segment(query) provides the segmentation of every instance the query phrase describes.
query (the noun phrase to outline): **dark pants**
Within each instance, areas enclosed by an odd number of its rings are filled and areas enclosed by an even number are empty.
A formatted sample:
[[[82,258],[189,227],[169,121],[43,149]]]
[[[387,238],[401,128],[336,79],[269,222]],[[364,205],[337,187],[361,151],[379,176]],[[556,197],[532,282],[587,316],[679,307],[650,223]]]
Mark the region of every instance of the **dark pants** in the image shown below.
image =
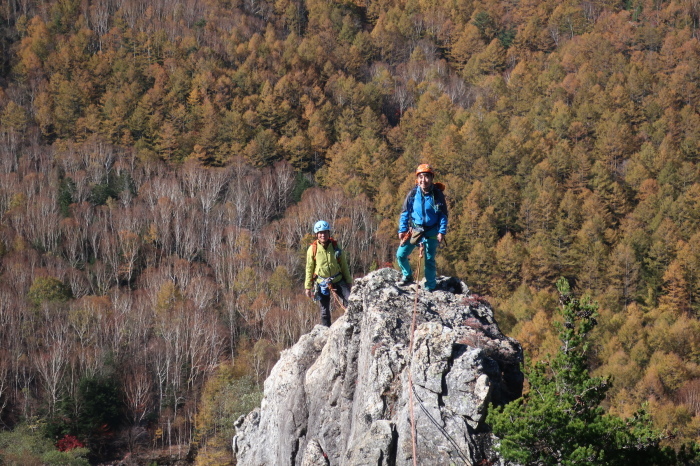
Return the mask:
[[[321,313],[321,325],[329,327],[331,324],[331,313],[330,306],[331,300],[336,299],[331,295],[335,292],[342,301],[343,306],[347,306],[349,296],[352,288],[342,279],[337,283],[332,284],[333,288],[328,295],[324,295],[317,291],[317,299],[318,297]]]

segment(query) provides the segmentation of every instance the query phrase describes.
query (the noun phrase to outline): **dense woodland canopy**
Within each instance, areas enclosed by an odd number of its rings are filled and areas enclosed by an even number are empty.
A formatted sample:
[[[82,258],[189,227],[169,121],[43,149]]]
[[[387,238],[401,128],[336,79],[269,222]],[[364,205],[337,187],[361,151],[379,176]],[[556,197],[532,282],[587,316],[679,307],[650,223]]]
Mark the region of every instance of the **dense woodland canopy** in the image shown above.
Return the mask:
[[[601,304],[591,364],[595,374],[614,376],[605,406],[613,413],[627,417],[645,402],[658,427],[667,430],[672,444],[700,437],[700,3],[696,1],[585,1],[269,0],[5,0],[0,7],[0,420],[5,427],[42,419],[55,437],[68,433],[82,436],[96,458],[110,455],[109,445],[148,446],[203,446],[199,461],[222,461],[228,434],[215,412],[237,413],[215,395],[250,389],[244,380],[261,381],[279,352],[318,321],[316,306],[301,295],[304,251],[314,220],[330,220],[357,276],[393,262],[397,214],[418,162],[432,162],[446,186],[450,213],[448,244],[438,256],[438,273],[458,276],[496,307],[500,325],[536,360],[557,350],[555,280],[562,275]]]

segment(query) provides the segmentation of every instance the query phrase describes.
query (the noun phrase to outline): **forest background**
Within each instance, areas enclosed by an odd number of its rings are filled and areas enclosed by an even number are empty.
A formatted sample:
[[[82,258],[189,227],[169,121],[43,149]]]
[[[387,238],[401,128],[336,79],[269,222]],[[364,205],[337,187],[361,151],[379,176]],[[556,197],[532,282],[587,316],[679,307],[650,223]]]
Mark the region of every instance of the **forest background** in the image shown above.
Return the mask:
[[[318,322],[316,305],[301,294],[304,252],[315,220],[327,219],[348,254],[356,277],[393,262],[398,214],[418,162],[432,163],[446,186],[451,218],[447,244],[438,255],[438,273],[457,276],[494,305],[501,329],[521,342],[534,361],[557,351],[555,279],[563,275],[602,306],[590,362],[594,374],[614,376],[605,408],[624,417],[646,403],[657,427],[669,433],[669,443],[677,444],[700,437],[700,44],[698,40],[700,1],[667,1],[275,0],[4,0],[0,11],[0,420],[6,429],[19,425],[87,445],[94,461],[141,448],[168,448],[206,463],[228,458],[232,420],[257,400],[260,384],[281,351]]]

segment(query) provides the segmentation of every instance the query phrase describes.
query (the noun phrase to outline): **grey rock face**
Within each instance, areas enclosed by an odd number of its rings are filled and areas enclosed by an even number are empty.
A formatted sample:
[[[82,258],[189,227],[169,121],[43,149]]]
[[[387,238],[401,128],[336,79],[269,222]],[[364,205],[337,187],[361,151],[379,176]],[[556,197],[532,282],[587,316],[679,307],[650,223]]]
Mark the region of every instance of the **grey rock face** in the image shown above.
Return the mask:
[[[239,465],[413,465],[413,442],[410,399],[413,398],[417,463],[423,465],[475,464],[483,460],[498,460],[488,446],[490,437],[484,425],[485,408],[491,401],[502,404],[520,396],[523,380],[519,367],[522,357],[521,345],[500,333],[488,304],[470,294],[465,284],[454,278],[440,278],[435,292],[419,291],[416,305],[416,324],[411,355],[411,324],[416,294],[414,290],[395,285],[401,274],[391,269],[381,269],[355,282],[347,311],[329,328],[317,326],[290,349],[284,351],[265,383],[264,398],[260,407],[237,421],[234,450]]]

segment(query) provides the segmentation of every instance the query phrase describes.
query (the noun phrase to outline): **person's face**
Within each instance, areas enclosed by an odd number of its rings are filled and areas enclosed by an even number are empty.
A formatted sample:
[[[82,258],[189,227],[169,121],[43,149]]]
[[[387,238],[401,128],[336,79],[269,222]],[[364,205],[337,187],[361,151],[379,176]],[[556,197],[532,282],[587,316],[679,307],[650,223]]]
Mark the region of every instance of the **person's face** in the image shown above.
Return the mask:
[[[328,230],[323,230],[325,231],[321,231],[316,234],[318,241],[325,245],[328,241],[330,238],[330,231]]]
[[[421,173],[417,175],[417,180],[418,184],[420,187],[424,192],[429,190],[432,185],[433,179],[433,175],[429,173]]]

